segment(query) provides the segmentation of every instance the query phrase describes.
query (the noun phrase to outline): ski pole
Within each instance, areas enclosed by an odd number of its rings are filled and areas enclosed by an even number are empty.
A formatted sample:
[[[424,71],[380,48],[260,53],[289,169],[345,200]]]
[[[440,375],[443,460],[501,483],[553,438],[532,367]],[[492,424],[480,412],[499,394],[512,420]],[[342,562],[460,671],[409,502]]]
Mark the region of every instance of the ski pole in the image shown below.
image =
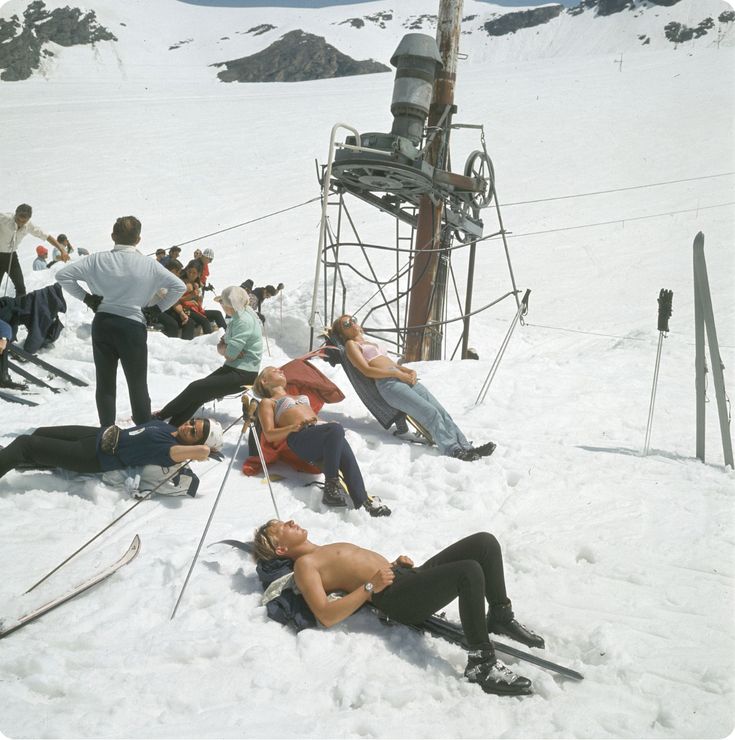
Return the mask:
[[[135,504],[130,507],[101,530],[45,575],[24,592],[25,594],[29,593],[55,573],[90,544],[139,505],[150,498],[162,485],[170,480],[179,473],[184,466],[182,465],[158,484],[150,491],[138,500]],[[191,463],[191,460],[187,460],[185,464]]]
[[[268,336],[265,328],[265,324],[263,324],[263,336],[265,340],[267,350],[269,358],[271,355],[270,349],[269,347]]]
[[[644,456],[648,455],[650,444],[650,440],[654,410],[663,340],[669,331],[668,321],[672,313],[672,307],[673,291],[665,289],[661,289],[659,294],[658,303],[658,327],[659,335],[651,395],[643,453]]]
[[[249,426],[253,433],[253,437],[255,442],[259,457],[269,489],[270,494],[276,515],[279,520],[281,518],[276,503],[274,493],[272,488],[271,481],[266,463],[253,417],[249,417]]]
[[[208,519],[201,537],[182,588],[171,615],[170,620],[174,619],[179,605],[182,599],[195,565],[218,504],[228,478],[230,470],[239,450],[242,440],[243,434],[243,430],[241,430],[235,450],[228,465],[221,485],[213,505]]]
[[[484,401],[495,374],[497,371],[512,334],[518,321],[522,321],[522,317],[526,315],[528,311],[528,303],[531,290],[527,289],[502,343],[488,374],[482,386],[475,403],[475,407]]]
[[[9,255],[7,272],[5,278],[5,286],[3,292],[3,297],[7,297],[7,293],[11,282],[11,277],[10,277],[12,268],[13,260],[15,256],[17,260],[16,251],[17,246],[13,238],[13,245]]]

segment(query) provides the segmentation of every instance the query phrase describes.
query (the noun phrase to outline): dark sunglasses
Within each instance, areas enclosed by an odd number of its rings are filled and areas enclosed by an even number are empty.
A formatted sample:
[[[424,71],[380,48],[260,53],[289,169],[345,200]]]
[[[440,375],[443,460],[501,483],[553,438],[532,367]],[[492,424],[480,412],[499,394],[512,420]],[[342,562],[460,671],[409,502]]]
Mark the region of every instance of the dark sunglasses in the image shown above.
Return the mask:
[[[353,316],[348,319],[344,319],[341,321],[341,325],[344,329],[348,329],[352,327],[354,325],[358,323],[356,318]]]

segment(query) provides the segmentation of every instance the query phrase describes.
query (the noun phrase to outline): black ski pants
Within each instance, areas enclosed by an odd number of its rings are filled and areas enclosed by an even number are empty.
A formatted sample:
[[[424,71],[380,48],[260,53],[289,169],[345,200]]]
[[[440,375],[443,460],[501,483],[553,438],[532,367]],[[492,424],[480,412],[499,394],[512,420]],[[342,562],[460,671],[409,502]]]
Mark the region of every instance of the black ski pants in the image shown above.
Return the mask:
[[[118,362],[122,366],[127,382],[133,420],[136,425],[151,420],[151,406],[147,383],[147,328],[143,323],[108,313],[97,312],[92,323],[92,335],[93,355],[96,372],[96,401],[100,424],[105,427],[114,424],[116,419],[116,385]]]
[[[243,392],[242,386],[252,384],[257,376],[257,372],[241,370],[227,365],[223,365],[211,374],[188,385],[180,394],[165,405],[157,415],[163,419],[170,419],[170,423],[177,426],[192,418],[199,408],[205,403],[229,395]]]
[[[192,310],[188,315],[189,319],[183,326],[181,332],[181,338],[187,340],[193,339],[196,327],[199,326],[202,330],[202,334],[208,334],[212,332],[211,323],[207,317]]]
[[[17,253],[13,252],[9,253],[0,253],[0,284],[7,273],[10,280],[14,285],[16,297],[20,297],[26,295],[26,288],[22,271]]]
[[[56,467],[82,473],[100,472],[102,468],[97,457],[97,443],[98,427],[80,426],[39,427],[31,435],[19,435],[7,447],[0,449],[0,478],[19,465],[26,465],[44,467]]]
[[[335,477],[341,472],[355,508],[360,508],[367,499],[363,478],[354,454],[345,438],[344,428],[337,422],[313,425],[292,433],[287,436],[287,445],[298,457],[313,464],[319,464],[326,478]]]
[[[207,318],[210,322],[215,323],[219,329],[226,330],[227,326],[224,316],[221,311],[214,309],[205,310],[205,314]]]
[[[498,605],[507,602],[501,549],[497,539],[487,532],[479,532],[454,543],[416,568],[394,567],[395,579],[392,584],[372,597],[372,603],[390,618],[405,624],[418,624],[458,597],[460,618],[468,644],[472,650],[490,645],[486,621],[487,605]]]

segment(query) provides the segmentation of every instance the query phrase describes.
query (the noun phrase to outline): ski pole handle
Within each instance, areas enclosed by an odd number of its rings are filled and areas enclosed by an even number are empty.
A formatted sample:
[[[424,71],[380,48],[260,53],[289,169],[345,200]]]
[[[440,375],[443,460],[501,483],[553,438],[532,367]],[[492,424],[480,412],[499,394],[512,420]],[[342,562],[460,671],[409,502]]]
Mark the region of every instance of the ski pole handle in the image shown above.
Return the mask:
[[[658,303],[658,331],[668,333],[669,329],[668,321],[672,314],[672,308],[673,290],[661,289],[659,294]]]

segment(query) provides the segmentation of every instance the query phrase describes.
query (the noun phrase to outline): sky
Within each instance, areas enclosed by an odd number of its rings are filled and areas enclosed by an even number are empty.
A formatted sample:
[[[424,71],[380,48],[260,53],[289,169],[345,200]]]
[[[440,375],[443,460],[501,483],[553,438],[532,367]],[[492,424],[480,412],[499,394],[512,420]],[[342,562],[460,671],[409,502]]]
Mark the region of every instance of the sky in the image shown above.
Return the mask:
[[[371,2],[375,0],[180,0],[191,4],[211,6],[258,7],[287,7],[310,8],[361,4],[367,2]],[[493,0],[493,4],[511,7],[535,6],[549,4],[546,0]],[[578,4],[578,0],[558,0],[558,3],[568,7]]]

